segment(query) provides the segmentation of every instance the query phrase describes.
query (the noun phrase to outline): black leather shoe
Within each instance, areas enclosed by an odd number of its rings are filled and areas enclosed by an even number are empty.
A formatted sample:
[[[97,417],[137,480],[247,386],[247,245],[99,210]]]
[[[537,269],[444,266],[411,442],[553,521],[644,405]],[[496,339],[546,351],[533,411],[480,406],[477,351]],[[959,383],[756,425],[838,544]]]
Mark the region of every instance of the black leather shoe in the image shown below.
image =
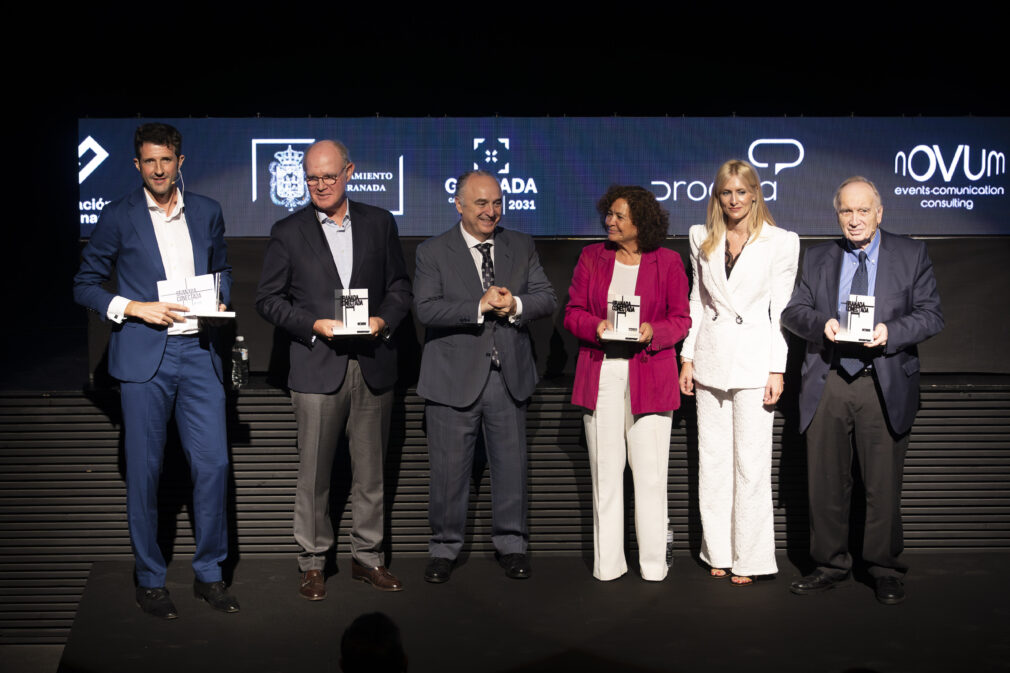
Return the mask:
[[[424,576],[425,581],[432,583],[446,583],[450,578],[453,566],[453,561],[449,559],[440,557],[433,557],[425,569]]]
[[[146,613],[159,618],[167,620],[178,619],[178,614],[176,608],[169,596],[168,590],[163,587],[151,588],[141,587],[137,587],[136,592],[136,597],[137,605]]]
[[[531,573],[531,569],[529,560],[527,554],[507,554],[498,558],[498,562],[505,570],[506,576],[513,579],[528,579]]]
[[[906,596],[902,580],[900,578],[892,576],[884,576],[876,579],[875,588],[875,595],[877,600],[881,603],[887,605],[893,605],[898,604],[904,601]]]
[[[239,603],[235,598],[227,593],[225,583],[221,581],[206,583],[194,580],[194,596],[203,599],[214,609],[222,612],[231,613],[239,612]]]
[[[791,583],[790,589],[793,594],[804,595],[816,593],[828,590],[833,588],[840,583],[848,579],[848,573],[840,575],[832,575],[818,569],[809,575]]]

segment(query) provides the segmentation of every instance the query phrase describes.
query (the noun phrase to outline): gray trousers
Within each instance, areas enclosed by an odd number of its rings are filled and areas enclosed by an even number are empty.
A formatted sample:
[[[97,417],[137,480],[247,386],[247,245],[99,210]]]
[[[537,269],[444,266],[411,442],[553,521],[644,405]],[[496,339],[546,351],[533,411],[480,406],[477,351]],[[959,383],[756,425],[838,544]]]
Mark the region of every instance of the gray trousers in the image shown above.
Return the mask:
[[[857,455],[866,493],[866,514],[863,556],[872,577],[902,576],[908,567],[898,559],[904,547],[900,505],[903,465],[910,435],[893,436],[888,427],[883,403],[872,376],[864,376],[848,382],[833,369],[828,375],[818,408],[807,431],[811,548],[811,557],[824,572],[835,576],[850,572],[853,560],[848,548],[850,503],[852,488],[851,468],[854,448]]]
[[[343,384],[335,393],[325,394],[291,392],[297,423],[299,466],[294,514],[294,536],[301,549],[298,560],[300,571],[321,570],[325,563],[325,553],[334,545],[335,537],[329,510],[331,472],[337,447],[342,435],[347,436],[352,470],[351,503],[352,525],[350,533],[352,557],[364,565],[372,567],[385,565],[382,549],[384,515],[383,461],[388,441],[393,393],[391,389],[376,395],[364,382],[357,360],[350,360]]]
[[[475,445],[479,433],[483,432],[490,471],[492,510],[492,543],[499,554],[525,553],[527,549],[527,475],[526,402],[516,402],[510,395],[499,371],[491,371],[481,396],[470,407],[458,408],[427,402],[426,417],[430,469],[429,520],[432,530],[429,549],[430,557],[455,559],[463,546]]]

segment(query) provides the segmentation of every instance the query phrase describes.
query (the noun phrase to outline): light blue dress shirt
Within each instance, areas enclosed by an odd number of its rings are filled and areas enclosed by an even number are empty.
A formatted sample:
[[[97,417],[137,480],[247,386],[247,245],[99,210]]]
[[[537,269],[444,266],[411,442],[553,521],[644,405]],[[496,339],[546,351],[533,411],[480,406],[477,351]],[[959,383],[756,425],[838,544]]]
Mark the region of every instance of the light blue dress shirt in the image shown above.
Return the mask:
[[[321,225],[342,284],[344,289],[350,289],[350,284],[353,267],[353,242],[350,217],[348,208],[340,224],[337,223],[321,211],[316,211],[316,215]]]
[[[837,307],[838,311],[836,318],[842,316],[847,311],[846,304],[849,298],[852,282],[859,263],[858,255],[861,250],[853,248],[847,241],[841,267]],[[875,281],[878,265],[880,238],[879,228],[875,233],[870,245],[864,251],[867,255],[867,276],[868,284],[867,294],[875,297]]]

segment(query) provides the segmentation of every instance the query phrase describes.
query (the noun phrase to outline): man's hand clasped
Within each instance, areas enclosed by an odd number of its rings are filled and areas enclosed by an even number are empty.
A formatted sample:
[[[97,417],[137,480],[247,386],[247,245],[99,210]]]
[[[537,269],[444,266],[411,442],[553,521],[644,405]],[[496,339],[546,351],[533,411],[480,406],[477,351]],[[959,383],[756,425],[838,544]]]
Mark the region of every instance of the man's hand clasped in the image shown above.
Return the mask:
[[[480,303],[480,307],[481,313],[493,312],[497,317],[507,317],[513,315],[516,311],[516,300],[508,288],[496,286],[490,286],[481,298]]]

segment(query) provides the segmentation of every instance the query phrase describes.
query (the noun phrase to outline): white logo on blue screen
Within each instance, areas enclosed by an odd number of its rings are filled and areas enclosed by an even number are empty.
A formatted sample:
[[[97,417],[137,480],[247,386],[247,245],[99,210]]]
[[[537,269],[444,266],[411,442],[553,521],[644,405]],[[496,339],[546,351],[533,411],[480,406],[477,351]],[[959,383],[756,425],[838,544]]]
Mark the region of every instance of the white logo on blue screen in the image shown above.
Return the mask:
[[[404,155],[400,154],[394,166],[387,160],[381,163],[369,160],[368,167],[364,162],[360,162],[361,170],[356,169],[346,187],[348,192],[356,195],[363,192],[369,192],[374,193],[363,197],[370,200],[373,205],[381,205],[389,210],[394,215],[403,215],[405,211],[404,170]],[[391,200],[394,196],[397,200],[395,203]]]
[[[773,166],[773,175],[778,176],[783,170],[799,166],[805,158],[805,148],[799,140],[788,138],[762,138],[753,141],[748,148],[748,158],[751,164],[757,168],[763,169]],[[672,200],[677,201],[686,198],[694,202],[706,201],[711,195],[713,183],[696,179],[691,181],[683,180],[655,180],[650,183],[656,187],[654,191],[658,201]],[[778,179],[761,181],[763,197],[767,201],[776,201],[778,192]],[[772,157],[782,160],[772,162]]]
[[[90,135],[79,143],[78,149],[79,163],[79,185],[83,183],[110,155],[102,146]],[[79,213],[82,236],[89,236],[99,218],[99,214],[108,202],[101,196],[94,196],[79,201]],[[93,154],[85,164],[83,159],[89,152]]]
[[[307,204],[312,196],[306,183],[302,162],[306,151],[294,149],[294,145],[300,145],[306,148],[317,140],[313,138],[253,138],[251,142],[251,172],[252,176],[251,201],[257,202],[259,170],[257,166],[260,146],[269,145],[287,146],[287,148],[273,153],[273,158],[268,167],[270,175],[270,197],[273,203],[292,211]],[[388,201],[375,204],[387,208],[394,215],[404,215],[404,156],[400,154],[393,170],[355,171],[346,187],[347,192],[379,192],[388,194]]]
[[[953,181],[976,183],[981,180],[995,178],[1006,174],[1006,158],[1004,152],[982,148],[975,153],[976,161],[972,162],[972,147],[966,144],[958,144],[954,150],[944,150],[937,144],[930,145],[920,144],[907,151],[899,151],[895,154],[894,174],[911,178],[920,184],[907,186],[896,186],[893,193],[897,196],[910,196],[931,197],[920,199],[919,206],[926,209],[949,208],[974,210],[975,198],[990,196],[1004,196],[1005,186],[997,184],[949,184]],[[921,185],[937,178],[946,184]]]
[[[287,150],[273,152],[273,159],[267,167],[271,177],[270,186],[270,196],[273,203],[286,208],[290,211],[299,206],[287,203],[296,203],[303,198],[302,205],[308,202],[309,195],[304,183],[304,173],[300,162],[305,152],[293,149],[294,145],[307,146],[315,142],[315,138],[252,138],[251,143],[251,201],[256,202],[258,197],[259,161],[259,147],[272,145],[279,146],[287,146]],[[304,192],[304,196],[299,196],[299,181]],[[297,154],[297,168],[292,162]]]
[[[79,184],[82,184],[110,154],[89,135],[89,136],[79,143],[78,149],[79,163]],[[86,164],[82,165],[80,160],[89,150],[94,154]]]
[[[510,166],[507,153],[510,149],[510,138],[497,138],[497,143],[489,142],[484,138],[473,138],[473,149],[478,155],[473,164],[473,170],[482,170],[500,175],[509,175]]]
[[[302,163],[304,152],[294,150],[290,144],[287,149],[274,154],[275,160],[269,164],[269,171],[271,175],[270,194],[273,204],[287,208],[290,212],[307,204],[310,199]]]
[[[473,139],[472,148],[475,154],[472,165],[474,170],[482,170],[498,177],[503,195],[509,195],[505,207],[508,211],[530,211],[537,210],[536,196],[539,192],[534,178],[517,176],[511,173],[511,155],[512,143],[509,137],[490,139],[478,137]],[[449,203],[453,202],[456,185],[456,177],[446,179],[444,185]]]
[[[748,151],[748,157],[751,164],[758,168],[765,168],[769,166],[768,162],[761,161],[755,154],[755,150],[763,146],[785,146],[795,148],[795,157],[789,161],[783,162],[778,162],[774,164],[774,174],[777,175],[784,169],[798,166],[803,161],[805,154],[803,145],[798,141],[794,139],[759,139],[752,142]]]
[[[944,182],[949,182],[955,177],[965,176],[971,182],[1004,174],[1006,170],[1006,159],[1004,153],[983,148],[977,154],[977,171],[973,172],[971,165],[971,146],[963,144],[958,145],[952,154],[948,151],[946,157],[939,145],[928,146],[921,143],[907,153],[900,151],[896,153],[894,173],[904,176],[908,176],[919,182],[926,182],[935,176],[938,170]]]

